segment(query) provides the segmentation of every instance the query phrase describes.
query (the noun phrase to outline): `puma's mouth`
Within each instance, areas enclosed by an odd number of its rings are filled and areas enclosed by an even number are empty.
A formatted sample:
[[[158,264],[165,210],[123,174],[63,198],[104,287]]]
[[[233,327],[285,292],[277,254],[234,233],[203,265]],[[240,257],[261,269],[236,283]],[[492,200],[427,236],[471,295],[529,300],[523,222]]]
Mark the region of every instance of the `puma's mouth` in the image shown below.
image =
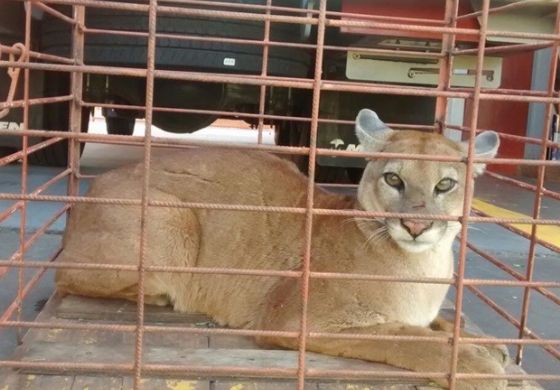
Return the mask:
[[[387,222],[388,232],[391,237],[403,250],[414,253],[421,252],[429,249],[435,245],[442,238],[442,230],[432,221],[400,220],[391,220]]]
[[[414,239],[410,240],[400,240],[394,239],[397,244],[404,250],[408,252],[415,253],[417,253],[425,251],[431,249],[435,243],[427,242],[420,242]]]

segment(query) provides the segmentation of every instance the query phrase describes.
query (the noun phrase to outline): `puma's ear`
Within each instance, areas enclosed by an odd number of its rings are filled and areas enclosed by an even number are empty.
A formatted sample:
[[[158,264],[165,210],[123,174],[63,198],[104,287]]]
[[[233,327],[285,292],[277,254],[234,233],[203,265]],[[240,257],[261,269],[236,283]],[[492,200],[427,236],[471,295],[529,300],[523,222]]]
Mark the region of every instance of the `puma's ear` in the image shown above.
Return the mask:
[[[475,156],[478,158],[494,158],[496,155],[500,145],[500,141],[498,133],[494,131],[484,131],[477,135],[475,139]],[[479,176],[484,172],[486,168],[486,164],[482,163],[475,163],[474,166],[474,173],[475,177]],[[463,142],[461,145],[466,155],[468,148],[468,142]]]
[[[382,149],[388,137],[393,132],[386,124],[382,122],[374,111],[367,109],[362,109],[358,114],[356,118],[355,131],[357,136],[365,151],[378,151]]]

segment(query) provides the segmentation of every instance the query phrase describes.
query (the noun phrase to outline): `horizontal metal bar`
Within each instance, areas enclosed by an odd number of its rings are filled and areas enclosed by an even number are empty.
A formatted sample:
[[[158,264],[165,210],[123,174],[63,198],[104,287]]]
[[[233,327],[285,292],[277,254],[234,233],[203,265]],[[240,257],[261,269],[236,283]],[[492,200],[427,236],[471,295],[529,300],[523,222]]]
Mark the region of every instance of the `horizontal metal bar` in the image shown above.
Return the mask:
[[[499,374],[493,374],[471,373],[457,373],[456,376],[459,379],[504,379],[515,380],[522,381],[520,380],[535,381],[555,381],[560,380],[560,374],[507,374],[503,375]]]
[[[230,38],[215,36],[205,36],[185,34],[156,33],[156,38],[161,39],[172,39],[188,41],[201,42],[229,43],[239,45],[262,46],[296,48],[315,50],[318,46],[313,43],[290,42],[257,40],[253,39]],[[323,51],[354,51],[381,56],[395,56],[394,50],[367,47],[353,46],[342,46],[324,45]],[[119,36],[148,37],[148,33],[141,31],[132,31],[108,29],[87,28],[83,29],[86,34]],[[405,50],[399,50],[398,54],[400,58],[405,57],[409,58],[436,59],[444,57],[440,52],[421,52]]]
[[[30,50],[28,53],[30,57],[35,59],[42,60],[50,62],[55,62],[66,64],[75,64],[74,60],[70,58],[49,54],[39,52]],[[21,50],[16,47],[11,46],[7,46],[0,44],[0,52],[5,53],[16,55],[18,56],[21,55]]]
[[[297,367],[291,368],[247,368],[236,366],[227,366],[215,367],[211,366],[147,364],[142,364],[142,372],[147,373],[195,373],[200,375],[209,374],[217,375],[256,376],[260,376],[284,378],[296,378],[297,374]],[[59,362],[54,363],[48,362],[36,362],[8,361],[4,360],[0,362],[0,367],[45,369],[54,370],[70,370],[90,372],[107,372],[105,371],[129,373],[133,371],[133,364],[89,363]],[[306,375],[307,378],[341,376],[372,378],[385,377],[394,378],[442,378],[446,377],[446,373],[424,372],[420,372],[380,371],[362,370],[358,371],[340,370],[328,370],[323,371],[308,369]]]
[[[215,367],[209,366],[149,364],[143,363],[141,372],[150,373],[189,373],[223,375],[242,375],[293,378],[297,378],[297,368],[246,368],[235,366],[229,366]],[[1,360],[0,367],[57,370],[70,370],[88,372],[114,372],[131,373],[135,370],[133,364],[97,363],[53,362],[36,362]],[[392,370],[385,371],[359,370],[336,370],[316,369],[308,368],[306,374],[306,378],[327,378],[334,377],[357,378],[438,378],[446,378],[449,373],[441,372],[404,372]],[[457,378],[466,379],[473,378],[492,379],[533,380],[548,380],[552,381],[560,379],[560,375],[544,374],[494,374],[458,373]]]
[[[319,11],[314,9],[300,8],[295,8],[291,7],[259,4],[227,2],[221,1],[187,0],[166,0],[166,3],[173,4],[193,5],[204,6],[214,8],[223,8],[248,10],[273,11],[296,13],[311,14],[315,15],[319,13]]]
[[[402,31],[424,32],[444,34],[454,34],[478,36],[481,30],[476,29],[429,26],[425,26],[402,23],[387,23],[371,21],[350,20],[346,20],[327,19],[326,24],[330,27],[351,27],[385,29],[389,30]],[[486,35],[488,37],[518,38],[540,40],[546,41],[553,40],[555,41],[560,40],[560,35],[541,33],[524,32],[491,30],[487,30]]]
[[[183,15],[197,17],[222,18],[240,20],[264,21],[269,20],[273,22],[316,25],[319,19],[315,17],[305,17],[264,14],[259,14],[244,12],[220,11],[164,6],[158,5],[157,10],[158,14]],[[380,23],[373,20],[339,19],[326,19],[326,25],[333,27],[362,27],[409,31],[418,31],[448,34],[478,35],[480,30],[472,29],[416,25],[409,23]],[[90,7],[132,11],[148,13],[148,4],[136,4],[105,1],[101,2],[92,0],[42,0],[47,3],[73,5],[84,5]],[[549,34],[487,30],[487,36],[500,36],[516,38],[560,40],[560,36]],[[435,22],[433,20],[412,18],[425,23]],[[367,19],[368,15],[356,15],[361,19]],[[382,19],[390,20],[396,17],[383,16]],[[315,11],[309,10],[305,15],[313,15]],[[295,7],[292,12],[302,12]],[[403,20],[398,18],[395,20]],[[439,23],[444,21],[436,21]]]
[[[227,117],[253,119],[265,119],[278,122],[283,121],[291,121],[307,123],[312,122],[309,117],[275,115],[230,111],[177,108],[154,106],[153,109],[154,112],[170,112],[179,113],[206,114],[215,115],[223,117]],[[144,112],[146,107],[138,105],[130,105],[110,103],[99,103],[82,101],[81,105],[85,107],[94,107],[111,108],[123,110],[130,110]],[[388,127],[399,129],[422,130],[433,130],[433,125],[403,124],[405,123],[387,123]],[[327,118],[318,118],[318,123],[340,124],[352,126],[355,124],[355,120],[347,120]]]
[[[548,41],[540,43],[530,43],[516,44],[504,45],[487,47],[486,46],[484,50],[485,54],[499,54],[512,53],[524,51],[536,50],[550,47],[555,43],[551,41]],[[468,49],[455,49],[452,53],[452,55],[467,55],[474,54],[478,53],[479,48],[472,48]]]
[[[542,145],[542,140],[532,137],[527,137],[515,135],[497,131],[501,138],[512,140],[517,142],[534,144],[537,145]],[[466,133],[470,132],[470,128],[465,126],[455,125],[445,123],[444,125],[446,128],[458,130]],[[556,143],[551,141],[547,141],[546,144],[547,146],[556,148],[560,148],[560,143]],[[476,132],[478,133],[489,129],[477,129]]]
[[[235,20],[260,21],[268,21],[282,23],[318,25],[318,18],[268,14],[264,13],[260,14],[245,12],[222,11],[165,6],[157,5],[158,16],[167,14]],[[416,25],[408,23],[385,23],[372,20],[344,19],[328,19],[324,20],[327,27],[356,27],[375,28],[393,30],[428,32],[446,34],[458,34],[479,36],[479,29],[473,29]],[[74,5],[82,5],[94,8],[101,8],[119,10],[124,10],[147,13],[149,9],[148,5],[142,4],[121,3],[112,1],[78,0],[43,0],[44,3]],[[486,36],[499,36],[503,37],[550,40],[560,40],[560,35],[524,32],[487,30]],[[368,18],[360,15],[361,19]]]
[[[518,97],[521,96],[525,96],[530,98],[551,97],[557,97],[559,93],[555,92],[550,94],[545,91],[532,90],[508,88],[481,88],[481,92],[487,95],[495,95],[514,96]],[[453,87],[449,90],[453,91],[469,93],[473,89],[468,87]]]
[[[65,102],[73,100],[73,95],[64,95],[66,96],[47,97],[30,99],[26,102],[30,106],[56,103]],[[24,107],[26,103],[25,100],[15,100],[10,102],[0,102],[0,109],[10,108]]]
[[[101,373],[109,371],[114,372],[130,373],[133,372],[133,364],[99,363],[87,363],[65,362],[34,362],[10,360],[0,360],[0,367],[9,368],[19,368],[55,370],[72,370],[84,372],[97,372]]]
[[[194,146],[202,146],[237,149],[269,151],[274,153],[295,154],[307,155],[309,152],[309,147],[291,147],[270,145],[246,144],[237,144],[189,139],[174,139],[159,137],[150,137],[154,146],[166,145],[170,147],[176,147],[177,145]],[[5,135],[12,135],[47,137],[55,137],[73,139],[77,139],[84,142],[103,142],[120,141],[141,146],[145,140],[145,136],[134,136],[99,134],[77,133],[65,131],[43,130],[31,130],[0,130],[0,136]],[[433,155],[379,152],[375,153],[337,150],[329,149],[317,148],[318,155],[337,156],[364,157],[371,158],[399,158],[403,159],[454,162],[462,162],[463,158],[440,155]]]
[[[306,212],[306,208],[293,207],[271,206],[261,206],[215,203],[193,202],[170,202],[151,200],[148,206],[172,208],[185,208],[242,211],[256,211],[280,213],[291,213],[302,214]],[[108,204],[136,206],[140,205],[140,199],[88,197],[84,196],[44,195],[37,195],[10,193],[0,193],[0,200],[17,200],[74,203]],[[372,211],[350,210],[326,209],[317,208],[312,210],[313,214],[318,215],[341,216],[354,216],[392,218],[396,217],[410,219],[460,221],[462,217],[458,216],[405,213],[374,212]],[[482,217],[473,216],[468,218],[471,222],[490,223],[528,224],[551,225],[560,225],[560,220],[548,219],[518,218],[504,218]]]
[[[278,277],[301,278],[301,271],[289,271],[258,269],[217,268],[201,267],[145,266],[145,272],[158,272],[204,274],[253,276],[264,277]],[[454,284],[456,279],[421,277],[417,278],[385,275],[379,275],[348,273],[322,272],[310,271],[310,278],[325,279],[355,280],[385,282],[443,284]],[[21,268],[75,269],[94,270],[111,270],[138,271],[137,265],[69,262],[55,262],[29,261],[21,262],[6,260],[0,260],[0,266],[6,267]],[[548,287],[555,288],[560,287],[560,281],[536,281],[485,279],[465,279],[463,284],[468,285],[503,286],[512,287]]]
[[[151,333],[176,333],[189,334],[212,335],[225,335],[244,336],[248,337],[253,336],[282,337],[289,338],[297,338],[299,333],[295,332],[268,330],[224,328],[207,328],[187,327],[152,325],[143,325],[144,331]],[[133,325],[98,323],[51,322],[33,321],[6,321],[0,323],[0,327],[9,328],[48,329],[56,329],[86,331],[104,331],[128,333],[136,332],[137,326]]]
[[[258,46],[285,47],[290,48],[316,49],[316,45],[308,43],[300,43],[276,41],[268,41],[252,39],[231,38],[215,36],[205,36],[186,34],[160,33],[156,33],[156,39],[173,39],[177,40],[198,42],[227,43],[235,44],[239,45]],[[86,27],[83,31],[87,34],[96,35],[125,36],[148,38],[148,32],[140,31],[134,31],[107,29],[90,28]]]
[[[156,78],[177,80],[236,84],[275,87],[287,87],[303,89],[312,89],[313,81],[309,79],[271,76],[260,76],[241,74],[228,74],[167,70],[154,70],[154,74]],[[451,89],[447,91],[423,87],[397,86],[386,84],[367,84],[351,81],[322,80],[321,85],[321,91],[332,91],[385,94],[415,96],[470,98],[473,93]],[[48,70],[66,72],[78,72],[95,74],[136,77],[146,77],[146,69],[130,68],[106,66],[82,65],[46,64],[32,62],[26,63],[20,63],[12,61],[0,61],[0,67],[15,67],[27,69]],[[521,91],[517,94],[512,91],[509,95],[502,95],[498,93],[492,93],[480,92],[480,98],[484,100],[509,101],[545,103],[560,103],[560,97],[534,96],[528,96],[525,91]]]
[[[253,329],[215,328],[206,328],[171,326],[152,325],[143,325],[144,332],[158,334],[175,333],[213,336],[218,335],[226,335],[252,337],[262,336],[267,337],[298,338],[299,332]],[[0,324],[0,328],[50,329],[89,331],[103,331],[125,333],[132,333],[136,331],[136,325],[93,323],[53,322],[31,321],[5,321]],[[322,338],[344,340],[365,340],[402,341],[423,341],[439,343],[449,343],[452,337],[390,335],[376,334],[309,332],[308,338]],[[560,345],[560,339],[523,339],[483,337],[460,337],[459,341],[464,344],[487,345],[501,344],[510,345]]]
[[[191,113],[194,114],[207,114],[232,117],[254,119],[266,119],[280,121],[289,121],[310,122],[310,119],[306,117],[300,117],[273,115],[264,115],[242,112],[180,108],[160,107],[154,107],[153,110],[157,112]],[[86,102],[82,100],[81,105],[85,107],[92,107],[112,108],[126,110],[143,111],[146,107],[137,105],[129,105],[109,103]],[[536,138],[526,137],[514,135],[502,132],[497,132],[501,138],[513,140],[517,142],[536,144],[540,145],[541,141]],[[397,123],[386,123],[390,127],[400,129],[429,130],[433,129],[433,125],[420,125]],[[325,118],[319,118],[319,123],[326,123],[350,125],[354,124],[354,120],[345,120]],[[465,126],[452,125],[447,123],[443,125],[448,128],[467,132],[471,130]],[[37,99],[37,105],[43,102],[52,103],[62,101],[67,97],[58,97],[55,101],[50,101],[54,98],[41,98],[41,102]],[[554,148],[560,148],[560,144],[548,140],[547,145]],[[486,131],[483,129],[478,129],[477,132]],[[112,138],[107,137],[103,140],[111,140]],[[53,135],[52,131],[46,135]],[[35,133],[32,135],[41,135]]]
[[[430,25],[444,25],[445,21],[442,19],[429,19],[425,18],[403,17],[387,15],[375,14],[371,14],[351,13],[347,12],[331,11],[327,10],[325,15],[332,17],[336,19],[344,18],[360,20],[380,20],[390,22],[398,23]]]
[[[157,5],[157,15],[189,16],[200,18],[200,17],[233,20],[263,22],[268,20],[272,22],[281,23],[318,25],[318,19],[311,16],[298,16],[278,15],[262,13],[231,11],[213,10],[185,7],[178,7]],[[83,0],[40,0],[44,3],[64,5],[82,5],[91,8],[96,8],[137,12],[147,14],[149,9],[149,5],[145,4],[111,1]],[[312,14],[310,11],[304,14]]]
[[[250,150],[261,150],[275,153],[308,155],[309,148],[303,147],[293,147],[252,144],[238,144],[189,139],[173,139],[158,137],[151,137],[154,146],[161,146],[176,147],[180,145],[201,146]],[[126,143],[142,145],[146,137],[140,136],[128,136],[76,133],[64,131],[38,130],[0,130],[0,135],[21,135],[78,139],[85,142],[103,142],[120,141]],[[380,152],[362,152],[346,150],[340,150],[317,148],[317,155],[330,156],[341,156],[359,158],[376,158],[454,162],[466,162],[464,158],[440,155],[413,154]],[[474,163],[516,165],[539,166],[560,166],[560,161],[550,160],[532,160],[505,158],[473,158]]]

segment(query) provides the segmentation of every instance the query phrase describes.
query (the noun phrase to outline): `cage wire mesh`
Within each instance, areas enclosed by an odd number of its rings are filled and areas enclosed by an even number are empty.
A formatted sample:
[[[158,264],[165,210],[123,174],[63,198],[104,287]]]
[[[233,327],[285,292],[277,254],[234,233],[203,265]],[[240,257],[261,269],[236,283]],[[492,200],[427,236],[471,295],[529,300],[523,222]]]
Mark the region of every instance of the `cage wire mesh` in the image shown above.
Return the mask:
[[[134,352],[125,363],[59,360],[31,361],[6,356],[0,363],[1,368],[57,372],[116,373],[133,377],[133,388],[141,389],[144,376],[174,374],[201,376],[273,377],[293,379],[292,386],[302,389],[316,377],[375,379],[448,378],[452,390],[461,379],[476,378],[492,379],[492,374],[457,372],[460,344],[507,344],[519,365],[527,348],[538,348],[547,362],[539,369],[502,375],[511,381],[536,381],[549,389],[560,384],[558,334],[532,328],[530,315],[544,315],[538,310],[558,313],[558,274],[540,278],[535,272],[539,247],[548,249],[552,260],[559,260],[560,247],[539,235],[543,227],[560,225],[559,215],[547,215],[542,201],[560,201],[560,192],[545,187],[546,170],[559,167],[560,163],[549,156],[560,146],[552,137],[555,109],[560,101],[555,85],[560,35],[557,2],[553,2],[553,32],[503,30],[489,23],[490,16],[510,11],[528,12],[541,2],[526,0],[514,2],[481,1],[479,10],[465,12],[459,0],[445,0],[442,19],[356,12],[350,7],[336,8],[331,1],[306,2],[169,0],[148,2],[80,0],[2,1],[2,7],[13,4],[24,7],[24,35],[14,45],[0,41],[0,71],[7,74],[8,92],[0,104],[0,116],[21,112],[21,127],[0,129],[0,137],[20,139],[20,148],[0,158],[3,172],[13,166],[19,176],[13,190],[1,192],[0,222],[17,221],[10,240],[4,238],[0,272],[1,289],[10,296],[0,315],[2,338],[20,341],[27,330],[103,331],[134,336]],[[448,371],[435,373],[382,370],[309,368],[305,347],[313,337],[373,340],[422,340],[421,336],[310,333],[307,313],[310,280],[321,279],[450,284],[453,288],[455,314],[451,338],[424,338],[427,342],[452,344],[452,353]],[[323,180],[322,158],[376,158],[463,162],[471,179],[476,164],[534,168],[535,181],[529,182],[489,169],[485,174],[505,187],[534,194],[530,216],[494,216],[473,206],[473,180],[467,180],[462,216],[411,214],[322,209],[314,207],[315,184]],[[148,241],[146,225],[149,209],[160,207],[298,214],[306,217],[301,270],[277,270],[156,266],[146,264]],[[462,228],[456,247],[456,271],[451,279],[322,272],[312,270],[314,215],[339,217],[412,218],[461,222]],[[146,324],[144,288],[146,272],[258,276],[301,279],[301,319],[298,331],[253,329],[203,328]],[[172,202],[150,199],[152,151],[157,148],[182,149],[195,147],[239,149],[277,153],[299,162],[308,176],[306,207],[262,206],[197,202]],[[390,120],[391,128],[441,132],[455,130],[469,144],[467,158],[405,153],[367,152],[357,148],[341,149],[320,143],[321,132],[340,125],[352,132],[353,118],[340,108],[348,97],[382,95],[385,102],[403,97],[430,98],[430,122],[416,123],[413,118],[402,123]],[[23,307],[33,305],[33,293],[58,268],[138,272],[137,303],[134,322],[48,322],[28,317]],[[60,241],[48,252],[41,243],[76,203],[141,206],[140,251],[137,265],[69,263],[54,260],[63,248]],[[198,335],[277,336],[299,340],[297,364],[292,367],[270,367],[260,364],[251,367],[188,365],[144,361],[145,339],[151,334]],[[86,197],[79,189],[96,175],[80,168],[80,155],[84,144],[132,145],[143,150],[142,194],[138,199]],[[473,144],[479,128],[480,107],[487,102],[542,104],[545,119],[539,138],[511,134],[505,129],[496,129],[502,139],[517,145],[534,145],[537,151],[531,158],[476,158]],[[246,120],[257,130],[256,143],[246,144],[153,136],[154,123],[164,124],[166,115],[189,115],[203,121],[222,117]],[[491,80],[485,69],[485,58],[549,48],[550,57],[544,90],[486,87],[483,82]],[[434,85],[349,79],[336,68],[350,58],[348,53],[357,53],[354,58],[405,58],[409,62],[429,64]],[[467,293],[515,329],[515,337],[461,337],[461,320]],[[526,242],[523,271],[470,238],[470,225],[499,225]],[[203,89],[248,96],[229,105],[177,105],[162,96],[158,86],[171,82]],[[145,117],[145,135],[115,134],[88,134],[84,127],[94,106],[127,118]],[[202,72],[197,68],[195,56],[172,62],[163,52],[164,45],[201,50],[223,47],[238,51]],[[426,48],[373,45],[369,39],[333,39],[349,31],[355,36],[369,28],[391,37],[404,33],[425,39]],[[29,176],[38,169],[32,165],[54,151],[53,146],[63,151],[64,169],[47,171],[47,180],[38,183]],[[474,55],[471,86],[453,86],[454,60],[463,55]],[[462,124],[448,122],[450,100],[463,98],[469,106]],[[487,278],[468,277],[467,254],[492,266]],[[139,99],[107,99],[118,79]],[[516,301],[505,304],[492,296],[497,290],[514,288],[522,292]],[[37,111],[44,117],[58,109],[67,121],[36,122]],[[273,125],[278,135],[276,145],[263,142],[263,134],[267,125]],[[197,27],[173,30],[182,21],[214,26],[201,34]],[[224,33],[225,22],[247,28],[237,36]],[[33,88],[40,77],[50,78],[50,89]],[[125,41],[137,51],[118,53]],[[42,224],[31,227],[29,220],[41,214]],[[101,98],[91,91],[101,85],[106,94]],[[42,22],[50,25],[38,35],[36,25]],[[96,51],[105,53],[105,62],[95,60]],[[547,302],[535,308],[535,295]],[[413,100],[396,100],[401,106]],[[142,20],[134,26],[133,16]],[[354,188],[352,184],[332,186]]]

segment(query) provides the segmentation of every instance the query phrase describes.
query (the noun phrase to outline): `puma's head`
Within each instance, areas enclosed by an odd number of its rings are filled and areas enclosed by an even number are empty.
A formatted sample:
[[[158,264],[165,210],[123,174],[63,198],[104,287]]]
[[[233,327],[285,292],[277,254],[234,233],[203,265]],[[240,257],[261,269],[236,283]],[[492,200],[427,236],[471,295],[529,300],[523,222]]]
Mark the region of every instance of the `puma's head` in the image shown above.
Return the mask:
[[[388,159],[372,159],[366,167],[358,189],[358,202],[365,211],[394,212],[420,214],[432,214],[460,216],[462,211],[466,179],[466,164],[459,162],[438,162],[418,160]],[[454,142],[439,134],[414,131],[395,131],[387,127],[372,110],[363,109],[356,118],[356,133],[365,151],[413,154],[423,154],[465,157],[467,152],[467,144]],[[359,224],[369,240],[385,232],[404,250],[411,252],[419,252],[430,249],[444,240],[450,243],[460,230],[460,223],[456,221],[441,221],[425,219],[412,219],[386,218],[377,220],[382,226],[373,223]],[[481,132],[476,138],[475,153],[478,158],[491,158],[495,156],[499,146],[499,137],[494,131]],[[475,164],[474,176],[480,175],[485,169],[484,164]]]

